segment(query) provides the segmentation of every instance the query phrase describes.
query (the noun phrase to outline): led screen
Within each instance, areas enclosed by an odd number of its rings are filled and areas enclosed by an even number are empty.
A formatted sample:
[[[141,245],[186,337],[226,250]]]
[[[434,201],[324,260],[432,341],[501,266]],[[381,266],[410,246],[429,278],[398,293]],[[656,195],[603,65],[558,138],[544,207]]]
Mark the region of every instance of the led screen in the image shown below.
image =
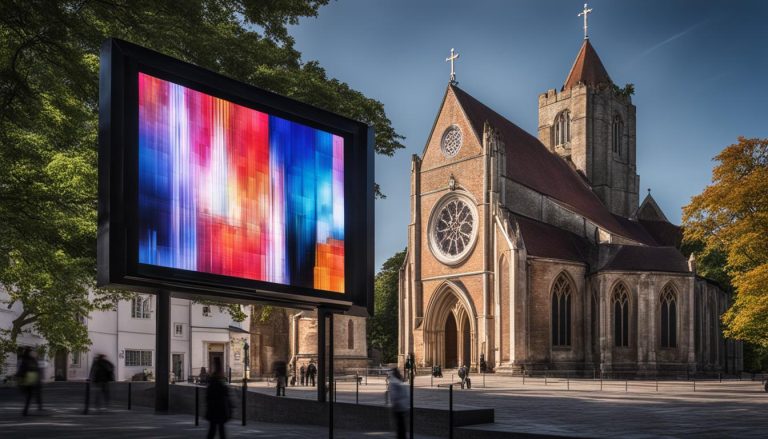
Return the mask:
[[[138,263],[344,293],[344,137],[246,107],[143,73],[139,73],[138,204]]]

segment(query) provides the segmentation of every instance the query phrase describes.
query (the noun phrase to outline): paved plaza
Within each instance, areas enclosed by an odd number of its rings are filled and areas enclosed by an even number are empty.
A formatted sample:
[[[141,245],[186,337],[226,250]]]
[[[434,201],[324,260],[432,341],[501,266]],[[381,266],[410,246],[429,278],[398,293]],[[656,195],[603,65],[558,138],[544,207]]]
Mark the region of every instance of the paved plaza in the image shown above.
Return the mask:
[[[658,381],[644,381],[604,380],[600,380],[578,379],[528,378],[485,375],[485,388],[482,375],[472,374],[472,390],[463,390],[454,385],[454,403],[456,407],[494,408],[496,423],[462,428],[495,432],[511,432],[568,437],[617,437],[634,438],[657,437],[766,437],[768,433],[768,393],[764,392],[761,381],[737,380]],[[450,372],[442,379],[432,380],[427,375],[416,378],[415,404],[420,407],[448,408],[448,390],[439,386],[452,382]],[[368,385],[360,385],[357,397],[361,403],[378,405],[386,402],[384,379],[368,377]],[[355,402],[356,388],[353,380],[337,382],[337,402]],[[314,398],[316,394],[313,388],[294,387],[287,390],[287,397]],[[251,390],[268,393],[275,389],[263,383],[251,383]]]
[[[760,381],[717,380],[699,381],[691,381],[660,381],[657,386],[656,381],[602,381],[587,379],[528,378],[487,375],[483,386],[483,376],[474,374],[472,390],[454,389],[454,407],[494,408],[496,423],[460,428],[456,437],[465,437],[472,433],[480,433],[472,437],[513,437],[512,433],[527,435],[565,437],[622,437],[626,438],[673,437],[719,438],[724,437],[765,437],[768,430],[768,393],[764,392]],[[204,437],[208,424],[202,417],[197,428],[191,415],[155,415],[150,408],[134,406],[132,411],[116,404],[109,410],[82,415],[82,396],[55,385],[47,387],[44,395],[45,411],[40,415],[32,408],[30,417],[20,417],[21,399],[16,388],[0,388],[0,429],[3,437],[27,437],[100,438],[108,437],[161,438]],[[230,437],[277,437],[304,438],[327,437],[326,427],[266,423],[249,421],[246,427],[241,426],[238,419],[227,424]],[[354,381],[338,381],[337,401],[353,403],[358,399],[361,404],[386,405],[385,383],[382,377],[371,377],[356,389]],[[443,379],[433,380],[426,376],[417,377],[415,398],[417,407],[448,408],[448,389],[442,386],[451,382],[450,374]],[[393,437],[393,433],[385,431],[365,432],[336,430],[336,438]],[[286,397],[314,399],[317,391],[310,387],[289,387]],[[249,385],[249,391],[273,395],[274,387],[269,382],[255,382]]]

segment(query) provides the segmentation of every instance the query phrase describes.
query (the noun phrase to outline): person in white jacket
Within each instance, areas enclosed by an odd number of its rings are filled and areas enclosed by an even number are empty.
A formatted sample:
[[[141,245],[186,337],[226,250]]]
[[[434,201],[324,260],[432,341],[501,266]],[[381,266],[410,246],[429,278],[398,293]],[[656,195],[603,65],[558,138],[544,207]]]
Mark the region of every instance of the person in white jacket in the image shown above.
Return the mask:
[[[403,378],[398,369],[395,368],[390,371],[389,377],[388,392],[394,418],[396,422],[397,434],[397,439],[406,439],[405,415],[409,408],[409,388],[403,383]]]

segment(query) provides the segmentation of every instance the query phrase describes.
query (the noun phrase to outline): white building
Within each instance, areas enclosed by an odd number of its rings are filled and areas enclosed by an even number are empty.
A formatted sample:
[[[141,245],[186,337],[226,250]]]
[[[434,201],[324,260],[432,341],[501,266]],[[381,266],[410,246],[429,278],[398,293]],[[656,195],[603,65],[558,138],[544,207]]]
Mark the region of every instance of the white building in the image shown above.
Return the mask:
[[[156,362],[155,341],[155,295],[138,295],[134,300],[120,301],[115,311],[96,311],[86,321],[92,344],[87,352],[53,354],[43,365],[45,369],[43,377],[47,380],[82,380],[87,378],[90,366],[97,355],[104,354],[115,366],[115,378],[120,381],[129,380],[136,374],[142,374],[145,369],[153,373]],[[243,309],[248,317],[242,322],[234,322],[226,309],[220,310],[217,306],[203,305],[186,300],[172,298],[171,303],[171,369],[177,380],[186,380],[190,375],[197,376],[203,366],[209,371],[216,357],[221,358],[226,375],[231,367],[231,379],[241,379],[244,374],[244,344],[249,341],[250,309]],[[22,309],[18,303],[10,309],[0,306],[0,328],[10,328],[14,319],[20,314]],[[18,340],[18,345],[33,347],[44,344],[45,340],[26,329]],[[6,359],[5,374],[12,374],[16,366],[16,357],[10,354]],[[8,299],[5,291],[0,291],[0,301]]]

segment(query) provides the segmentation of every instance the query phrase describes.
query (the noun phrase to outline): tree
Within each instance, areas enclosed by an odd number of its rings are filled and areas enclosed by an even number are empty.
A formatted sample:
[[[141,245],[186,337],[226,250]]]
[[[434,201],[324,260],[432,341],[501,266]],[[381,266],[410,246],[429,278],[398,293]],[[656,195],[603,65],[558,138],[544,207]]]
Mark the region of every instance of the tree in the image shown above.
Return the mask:
[[[20,301],[24,310],[11,327],[0,332],[0,356],[15,349],[18,332],[30,328],[47,339],[52,349],[85,350],[89,343],[83,319],[95,309],[114,307],[115,300],[126,297],[123,293],[95,290],[97,138],[99,48],[106,37],[121,38],[281,94],[372,124],[376,131],[376,152],[388,156],[403,147],[380,102],[367,98],[344,83],[329,77],[316,61],[303,62],[286,27],[304,17],[313,16],[329,0],[283,0],[279,1],[223,0],[114,0],[90,1],[0,0],[0,141],[0,285],[9,293],[8,307]]]
[[[374,296],[374,314],[369,321],[368,330],[368,346],[378,348],[382,353],[382,359],[386,362],[396,362],[397,352],[398,318],[398,297],[399,271],[405,259],[406,250],[397,253],[384,262],[381,270],[375,275]]]
[[[735,291],[735,301],[723,317],[726,335],[732,337],[768,347],[768,139],[738,137],[738,143],[727,147],[715,157],[718,162],[713,171],[713,181],[701,194],[694,196],[683,212],[684,231],[686,242],[703,242],[703,252],[713,258],[724,256],[725,268]]]

